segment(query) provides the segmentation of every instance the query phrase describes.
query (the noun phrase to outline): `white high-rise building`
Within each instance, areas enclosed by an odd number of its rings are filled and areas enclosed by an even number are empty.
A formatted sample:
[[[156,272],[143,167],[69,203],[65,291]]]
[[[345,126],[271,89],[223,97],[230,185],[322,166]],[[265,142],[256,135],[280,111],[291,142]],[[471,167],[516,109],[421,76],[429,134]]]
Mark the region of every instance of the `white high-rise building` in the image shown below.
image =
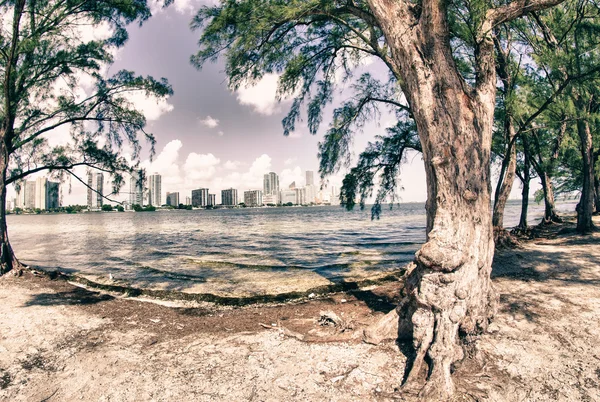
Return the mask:
[[[274,204],[278,204],[279,200],[279,193],[280,189],[279,184],[279,178],[277,174],[273,172],[264,175],[263,198],[264,203]]]
[[[153,206],[157,206],[157,207],[162,205],[162,200],[161,193],[162,195],[161,180],[161,176],[157,173],[152,174],[154,175],[149,176],[149,204]]]
[[[314,185],[314,172],[312,171],[307,171],[305,172],[306,176],[306,186],[313,185]]]
[[[305,192],[305,196],[304,203],[306,204],[315,203],[316,201],[317,189],[315,185],[313,184],[309,184],[311,185],[308,185],[304,188]]]
[[[102,208],[103,202],[103,173],[88,173],[88,185],[87,198],[88,208],[91,210],[97,210]]]
[[[40,177],[36,179],[35,196],[35,208],[37,209],[46,210],[46,205],[47,185],[48,181],[46,177]]]
[[[144,201],[143,198],[143,191],[144,171],[140,169],[133,172],[130,177],[130,204],[132,205],[136,204],[142,206]]]
[[[24,181],[17,192],[15,208],[16,207],[23,209],[35,209],[36,185],[36,181]]]
[[[279,191],[279,178],[277,174],[273,172],[264,175],[263,195],[273,195],[278,193]]]
[[[179,192],[167,192],[166,197],[166,201],[167,205],[175,207],[178,207],[180,202],[179,201]]]

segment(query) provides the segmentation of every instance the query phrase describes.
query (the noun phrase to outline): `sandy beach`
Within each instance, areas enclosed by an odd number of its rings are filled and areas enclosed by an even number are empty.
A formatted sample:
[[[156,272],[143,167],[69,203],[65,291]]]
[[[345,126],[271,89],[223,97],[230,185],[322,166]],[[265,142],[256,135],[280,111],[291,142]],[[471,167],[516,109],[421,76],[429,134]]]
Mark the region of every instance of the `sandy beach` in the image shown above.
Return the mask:
[[[390,283],[356,292],[338,293],[314,299],[274,305],[252,305],[244,307],[221,307],[207,303],[154,303],[76,287],[63,280],[54,280],[26,272],[20,277],[9,275],[0,278],[0,399],[6,401],[168,401],[172,400],[231,401],[330,400],[334,401],[413,400],[414,396],[398,392],[409,346],[390,342],[375,346],[361,342],[362,329],[392,308],[398,297],[399,283]],[[493,276],[500,299],[499,311],[490,333],[468,340],[466,358],[457,367],[453,377],[457,387],[456,400],[529,401],[600,401],[600,243],[600,233],[581,237],[572,232],[572,223],[549,228],[543,237],[523,242],[518,249],[496,251]],[[334,326],[320,319],[322,312],[334,312],[345,324]]]

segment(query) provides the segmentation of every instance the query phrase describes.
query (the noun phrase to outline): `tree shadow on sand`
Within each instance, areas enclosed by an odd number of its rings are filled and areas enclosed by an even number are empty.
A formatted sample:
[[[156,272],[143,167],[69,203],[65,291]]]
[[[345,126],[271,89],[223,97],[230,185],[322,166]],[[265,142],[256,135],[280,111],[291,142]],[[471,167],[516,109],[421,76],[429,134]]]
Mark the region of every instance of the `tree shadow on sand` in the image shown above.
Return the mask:
[[[66,291],[51,293],[43,293],[37,294],[24,304],[25,307],[36,306],[46,306],[69,305],[91,305],[112,300],[115,298],[109,295],[80,288],[73,288],[73,289]]]

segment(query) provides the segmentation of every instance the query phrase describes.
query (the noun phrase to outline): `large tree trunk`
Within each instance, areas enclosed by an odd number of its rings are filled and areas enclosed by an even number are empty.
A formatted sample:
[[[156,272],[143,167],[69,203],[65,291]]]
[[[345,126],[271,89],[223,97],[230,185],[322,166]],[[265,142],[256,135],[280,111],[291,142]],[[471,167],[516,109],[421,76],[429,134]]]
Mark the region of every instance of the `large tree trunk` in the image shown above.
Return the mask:
[[[16,268],[20,268],[21,265],[15,256],[9,241],[6,220],[6,191],[7,193],[6,183],[8,163],[8,152],[3,138],[0,138],[0,276]]]
[[[421,397],[431,400],[445,400],[455,391],[451,376],[452,364],[463,357],[458,334],[472,334],[485,330],[494,312],[496,298],[490,278],[494,247],[491,213],[490,153],[495,93],[495,79],[492,40],[485,37],[485,55],[492,55],[482,63],[486,70],[482,72],[494,85],[486,85],[483,90],[475,91],[466,84],[458,72],[451,53],[445,11],[439,7],[441,3],[431,2],[421,11],[419,23],[411,26],[406,2],[390,2],[386,0],[369,0],[369,4],[381,25],[391,50],[394,70],[402,72],[399,80],[410,105],[422,145],[427,182],[427,241],[416,254],[415,267],[407,277],[404,290],[405,298],[396,310],[401,320],[399,328],[408,330],[415,349],[415,355],[405,382],[405,388],[419,387]],[[429,371],[423,364],[428,356]]]
[[[577,211],[577,231],[581,233],[588,233],[594,229],[592,218],[594,210],[594,174],[593,157],[592,138],[588,121],[579,119],[577,123],[577,130],[580,138],[580,142],[583,164],[582,174],[583,176],[583,184],[580,202]]]

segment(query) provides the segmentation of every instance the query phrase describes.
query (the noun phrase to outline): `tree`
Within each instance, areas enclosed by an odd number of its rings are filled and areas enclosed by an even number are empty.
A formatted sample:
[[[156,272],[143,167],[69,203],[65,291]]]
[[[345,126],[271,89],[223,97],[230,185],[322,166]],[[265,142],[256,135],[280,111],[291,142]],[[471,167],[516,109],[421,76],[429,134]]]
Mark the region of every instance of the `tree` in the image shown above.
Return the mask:
[[[113,209],[112,205],[108,204],[103,204],[101,209],[103,210],[101,211],[109,212],[113,211]]]
[[[581,180],[581,199],[579,204],[577,230],[583,233],[593,230],[592,216],[594,209],[594,162],[593,139],[591,129],[598,107],[598,93],[596,89],[600,62],[598,48],[600,30],[598,5],[594,1],[586,0],[576,0],[555,9],[537,18],[540,35],[530,36],[529,41],[535,48],[534,60],[538,65],[539,74],[546,85],[565,88],[565,96],[558,98],[559,117],[551,120],[549,126],[554,125],[558,134],[547,163],[543,163],[541,158],[533,158],[532,163],[544,185],[545,195],[549,194],[546,184],[550,183],[549,174],[555,175],[562,141],[572,126],[578,135],[581,158],[581,166],[578,173]],[[539,149],[542,144],[548,142],[540,139],[543,129],[535,128],[533,138],[535,147]],[[548,210],[548,196],[546,202]]]
[[[125,141],[132,146],[134,162],[139,160],[140,146],[139,134],[150,143],[153,152],[154,136],[144,131],[145,118],[128,99],[127,94],[142,93],[162,98],[171,94],[172,90],[165,79],[156,80],[151,77],[140,77],[129,71],[120,71],[108,78],[102,75],[103,68],[113,61],[112,51],[124,44],[127,39],[126,25],[135,22],[142,23],[151,16],[147,1],[135,0],[113,1],[68,0],[0,0],[0,16],[4,29],[0,35],[0,242],[1,274],[20,266],[9,243],[5,214],[7,184],[18,184],[28,175],[45,170],[62,179],[69,176],[87,185],[73,170],[77,165],[104,171],[112,176],[114,190],[118,191],[123,183],[123,173],[131,170],[131,164],[118,154]],[[62,128],[70,130],[71,142],[51,147],[47,139]],[[91,39],[90,31],[108,27],[107,39]],[[83,81],[90,83],[92,89],[83,94],[78,89]]]
[[[295,96],[290,112],[283,122],[285,135],[293,131],[305,103],[309,130],[315,134],[321,122],[323,107],[332,102],[334,88],[340,80],[350,80],[354,69],[363,57],[375,57],[388,68],[393,79],[391,83],[382,83],[363,75],[356,81],[358,98],[344,104],[334,112],[333,121],[320,148],[321,159],[329,160],[320,173],[326,174],[348,155],[352,133],[366,120],[377,115],[376,105],[387,105],[413,119],[420,139],[427,180],[427,241],[416,254],[415,268],[407,275],[403,300],[395,311],[400,318],[400,329],[413,340],[415,354],[405,387],[418,386],[422,397],[438,400],[446,399],[455,391],[451,376],[451,365],[463,356],[458,333],[472,334],[486,329],[494,311],[496,296],[490,280],[491,264],[494,250],[490,202],[490,154],[496,87],[493,29],[503,23],[557,4],[563,0],[514,1],[496,6],[487,1],[472,2],[361,0],[338,1],[312,0],[277,1],[225,0],[220,5],[202,8],[194,18],[192,28],[204,28],[200,38],[200,50],[191,60],[198,67],[224,53],[229,85],[234,89],[271,72],[280,73],[279,94]],[[421,389],[424,364],[427,355],[429,367],[427,381]],[[388,97],[390,85],[400,90],[403,96]],[[360,96],[361,88],[373,89]]]

